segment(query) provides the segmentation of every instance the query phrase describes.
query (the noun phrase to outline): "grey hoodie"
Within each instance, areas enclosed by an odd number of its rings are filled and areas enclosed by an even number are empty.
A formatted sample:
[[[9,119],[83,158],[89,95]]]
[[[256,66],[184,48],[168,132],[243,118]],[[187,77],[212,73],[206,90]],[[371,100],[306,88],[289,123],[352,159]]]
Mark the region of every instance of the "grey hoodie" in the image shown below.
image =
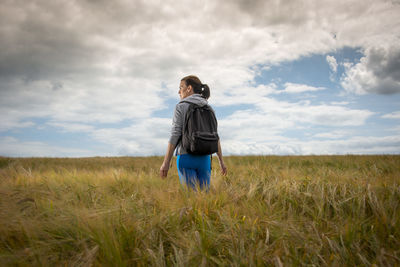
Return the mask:
[[[174,115],[172,123],[171,135],[169,141],[173,145],[177,147],[177,154],[187,154],[187,152],[181,145],[181,139],[183,131],[183,126],[184,120],[190,104],[189,103],[185,103],[186,101],[198,105],[203,106],[208,104],[207,100],[203,98],[200,94],[193,94],[183,99],[177,104],[175,108]]]

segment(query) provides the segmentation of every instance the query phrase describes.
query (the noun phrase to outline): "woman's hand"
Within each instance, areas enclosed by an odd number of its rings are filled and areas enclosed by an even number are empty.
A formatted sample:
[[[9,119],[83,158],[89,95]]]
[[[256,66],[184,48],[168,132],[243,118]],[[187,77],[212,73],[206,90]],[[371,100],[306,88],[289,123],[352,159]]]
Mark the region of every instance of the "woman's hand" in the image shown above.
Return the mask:
[[[227,173],[227,169],[224,162],[222,154],[222,151],[221,147],[220,140],[218,140],[218,150],[217,154],[222,175],[226,175]]]
[[[165,164],[165,163],[164,161],[160,168],[160,177],[164,179],[165,178],[167,177],[168,172],[169,168],[169,164]]]
[[[222,175],[226,175],[227,173],[227,168],[223,161],[220,161],[220,166]]]
[[[174,151],[176,146],[171,144],[172,143],[168,143],[167,151],[165,155],[164,160],[160,168],[160,177],[162,178],[166,178],[167,176],[173,154]]]

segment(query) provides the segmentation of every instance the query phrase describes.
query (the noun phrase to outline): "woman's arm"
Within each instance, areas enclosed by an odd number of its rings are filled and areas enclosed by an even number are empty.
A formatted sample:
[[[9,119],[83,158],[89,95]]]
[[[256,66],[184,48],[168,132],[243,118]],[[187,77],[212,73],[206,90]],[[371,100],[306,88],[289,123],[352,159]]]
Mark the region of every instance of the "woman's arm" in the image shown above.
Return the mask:
[[[227,169],[223,159],[221,145],[219,140],[218,142],[218,150],[217,154],[222,174],[225,175],[227,174]]]
[[[168,144],[167,150],[165,155],[164,160],[160,168],[160,174],[161,178],[163,178],[167,177],[167,175],[172,157],[174,151],[178,144],[182,134],[183,121],[182,117],[182,106],[178,104],[177,104],[175,108],[174,114],[172,122],[171,135]]]
[[[166,178],[168,173],[169,168],[173,154],[174,151],[176,146],[170,143],[168,143],[168,145],[167,150],[165,155],[164,160],[160,168],[160,177],[162,178]]]

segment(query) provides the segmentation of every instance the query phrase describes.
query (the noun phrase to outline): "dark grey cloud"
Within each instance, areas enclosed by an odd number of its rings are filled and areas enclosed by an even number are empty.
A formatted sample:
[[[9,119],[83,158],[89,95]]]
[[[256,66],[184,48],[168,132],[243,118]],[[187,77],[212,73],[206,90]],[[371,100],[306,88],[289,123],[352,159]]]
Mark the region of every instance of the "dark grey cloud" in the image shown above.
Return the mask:
[[[299,26],[304,24],[310,19],[313,14],[314,9],[311,8],[310,2],[304,1],[289,0],[285,1],[274,1],[252,0],[249,1],[245,0],[238,0],[233,2],[236,4],[239,11],[246,13],[252,18],[252,24],[255,25],[269,25],[269,26],[281,24],[290,24]]]
[[[155,24],[169,16],[159,7],[154,7],[145,1],[28,1],[2,1],[0,11],[0,104],[2,131],[31,124],[29,120],[40,117],[56,121],[113,122],[131,118],[146,117],[161,106],[161,100],[156,96],[161,82],[143,74],[149,65],[155,66],[161,60],[145,58],[141,61],[125,62],[125,59],[142,50],[146,51],[146,41],[141,38],[151,22]],[[134,64],[138,71],[124,73],[124,69],[128,68]],[[133,38],[141,41],[128,43]],[[165,68],[168,64],[160,64]]]
[[[103,68],[105,63],[115,61],[115,57],[121,57],[121,61],[128,62],[124,56],[133,59],[134,64],[116,67],[120,74],[126,68],[131,68],[137,76],[153,66],[158,66],[162,69],[175,71],[174,66],[188,67],[188,63],[197,57],[199,61],[217,59],[229,66],[235,61],[232,57],[236,55],[235,60],[247,66],[252,63],[277,62],[284,60],[291,60],[301,55],[333,49],[335,45],[333,35],[328,39],[314,40],[314,44],[310,46],[310,39],[320,39],[322,33],[318,29],[330,32],[340,32],[339,26],[343,28],[343,21],[338,21],[330,14],[336,10],[343,14],[339,17],[349,21],[365,15],[368,8],[362,1],[350,1],[345,4],[320,3],[316,1],[271,1],[253,0],[219,1],[186,5],[179,3],[160,3],[142,0],[130,1],[94,1],[90,0],[82,1],[29,1],[16,0],[2,2],[0,14],[0,33],[2,37],[0,41],[0,77],[20,76],[27,80],[81,78],[89,75],[95,77],[111,70]],[[242,51],[252,51],[241,56],[244,60],[236,56]],[[254,32],[242,31],[254,27]],[[332,42],[331,47],[326,45],[327,41]],[[136,51],[121,51],[120,48]],[[297,52],[290,51],[295,47]],[[200,63],[192,62],[195,66]]]
[[[349,65],[344,76],[342,78],[342,85],[346,90],[362,94],[363,93],[391,94],[400,93],[400,46],[396,45],[394,45],[387,47],[383,46],[379,47],[366,48],[365,55],[360,62],[354,65]]]
[[[72,74],[87,72],[92,68],[96,68],[93,64],[103,52],[103,48],[94,42],[90,42],[90,38],[85,31],[80,29],[72,22],[75,11],[68,4],[50,1],[32,1],[18,4],[18,1],[13,1],[2,6],[1,16],[3,17],[3,22],[0,27],[0,33],[2,37],[0,43],[1,47],[0,58],[0,77],[13,77],[18,76],[27,80],[51,79],[55,77],[68,77]]]
[[[145,1],[28,1],[7,1],[2,4],[0,14],[0,33],[1,37],[0,42],[0,77],[19,76],[29,80],[51,79],[55,77],[67,78],[72,75],[87,74],[99,75],[102,70],[101,65],[114,57],[116,53],[114,45],[121,41],[125,34],[137,35],[140,40],[140,25],[150,25],[157,26],[157,24],[168,19],[169,15],[159,6],[154,6]]]
[[[374,49],[374,48],[369,51],[367,67],[371,69],[378,79],[385,81],[385,83],[381,90],[383,94],[384,93],[389,93],[400,92],[400,47],[392,47],[387,50],[380,48]]]

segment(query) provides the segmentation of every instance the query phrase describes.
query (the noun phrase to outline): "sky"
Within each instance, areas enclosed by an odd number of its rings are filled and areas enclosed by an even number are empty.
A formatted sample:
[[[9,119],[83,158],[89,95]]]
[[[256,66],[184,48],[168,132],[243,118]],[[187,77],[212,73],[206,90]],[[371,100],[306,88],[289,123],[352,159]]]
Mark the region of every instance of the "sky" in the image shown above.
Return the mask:
[[[185,75],[197,75],[211,90],[210,104],[216,112],[223,153],[231,155],[400,154],[400,0],[303,0],[244,0],[222,1],[209,0],[191,1],[115,0],[45,1],[1,0],[0,7],[0,156],[23,157],[147,156],[164,154],[168,143],[174,109],[179,100],[179,82]]]

